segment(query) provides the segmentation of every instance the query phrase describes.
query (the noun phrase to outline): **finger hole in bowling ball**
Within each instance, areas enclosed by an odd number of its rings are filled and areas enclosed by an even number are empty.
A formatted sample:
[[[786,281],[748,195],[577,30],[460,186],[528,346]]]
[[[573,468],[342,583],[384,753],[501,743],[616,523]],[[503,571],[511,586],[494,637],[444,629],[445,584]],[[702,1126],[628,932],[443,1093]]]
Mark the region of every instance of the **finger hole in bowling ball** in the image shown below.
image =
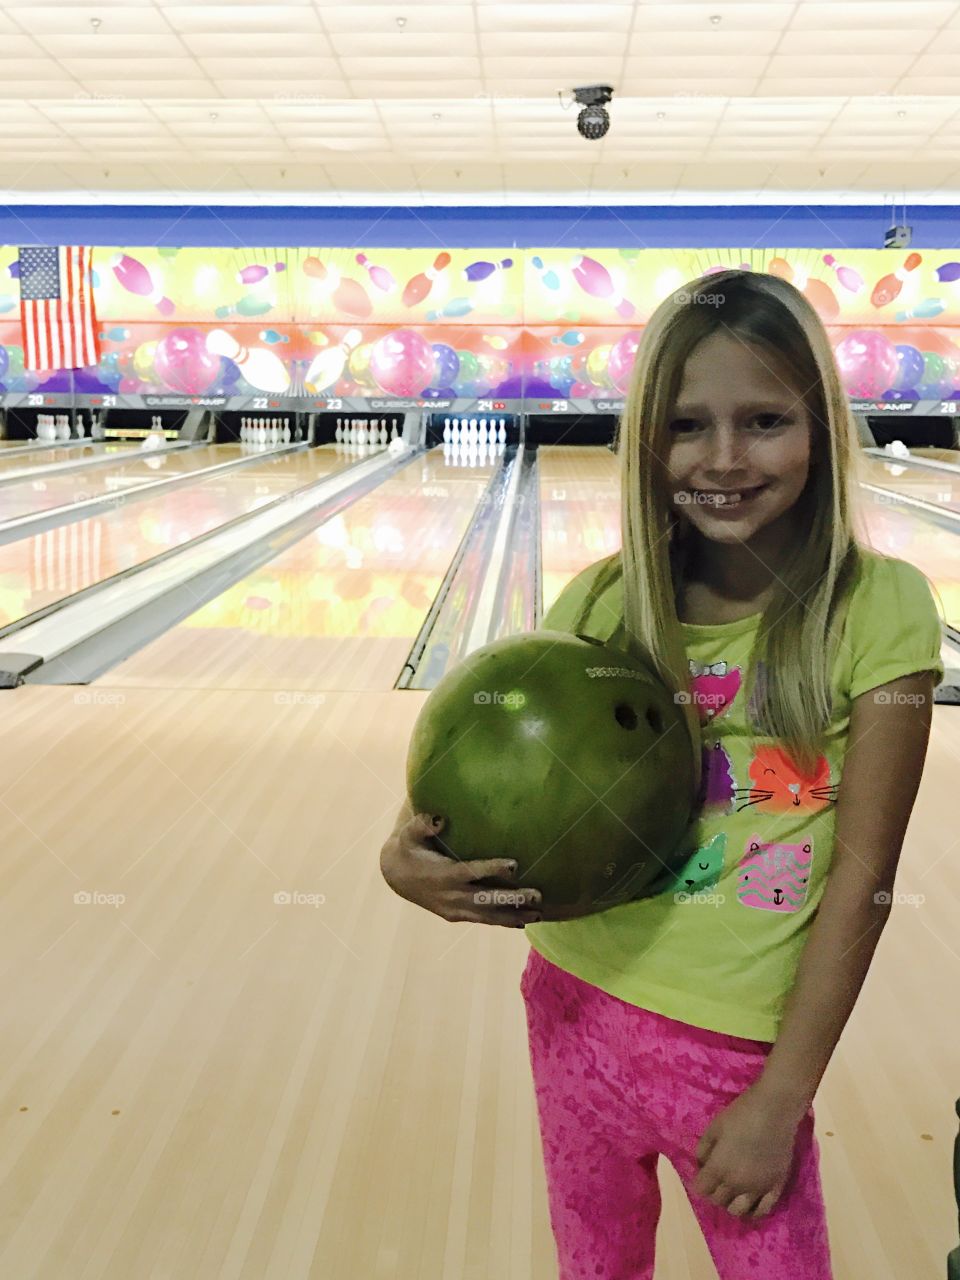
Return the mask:
[[[647,721],[650,726],[659,736],[663,731],[663,722],[659,711],[656,707],[652,706],[647,709],[646,716]]]
[[[629,730],[636,730],[638,722],[638,717],[634,708],[628,704],[621,703],[617,705],[614,712],[615,718],[620,726]]]

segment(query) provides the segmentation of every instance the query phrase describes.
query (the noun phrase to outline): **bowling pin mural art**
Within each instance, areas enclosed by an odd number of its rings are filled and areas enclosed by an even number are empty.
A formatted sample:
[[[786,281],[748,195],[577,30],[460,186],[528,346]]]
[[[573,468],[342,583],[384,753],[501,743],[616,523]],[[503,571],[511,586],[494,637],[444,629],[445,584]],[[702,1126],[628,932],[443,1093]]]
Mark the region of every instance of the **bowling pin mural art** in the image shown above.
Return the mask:
[[[110,337],[95,375],[104,389],[138,392],[185,391],[230,396],[243,373],[242,390],[360,397],[381,394],[439,399],[462,397],[605,399],[624,396],[643,324],[666,294],[710,270],[723,270],[719,257],[793,281],[837,335],[836,343],[870,330],[878,335],[867,352],[839,352],[851,377],[848,392],[892,400],[959,397],[956,336],[960,336],[960,263],[954,250],[926,251],[781,249],[741,251],[602,249],[391,248],[236,249],[161,247],[96,248],[98,319]],[[199,333],[209,357],[230,349],[211,384],[203,358],[189,377],[156,352],[174,327]],[[36,390],[12,364],[3,381],[9,390]],[[406,355],[391,354],[397,333],[413,333]],[[336,351],[354,325],[362,335],[358,344]],[[16,291],[12,249],[4,273]],[[891,350],[898,359],[892,383],[883,386],[892,366]],[[310,338],[323,327],[329,336],[321,345]]]
[[[226,330],[214,329],[207,334],[206,347],[209,352],[223,356],[237,365],[247,383],[259,390],[276,394],[284,393],[290,385],[290,375],[281,359],[268,347],[255,346],[249,348]]]
[[[174,302],[163,293],[162,287],[156,283],[149,269],[138,259],[126,253],[118,253],[111,258],[111,266],[115,277],[123,289],[130,293],[142,296],[155,306],[158,312],[164,316],[171,316],[175,310]]]

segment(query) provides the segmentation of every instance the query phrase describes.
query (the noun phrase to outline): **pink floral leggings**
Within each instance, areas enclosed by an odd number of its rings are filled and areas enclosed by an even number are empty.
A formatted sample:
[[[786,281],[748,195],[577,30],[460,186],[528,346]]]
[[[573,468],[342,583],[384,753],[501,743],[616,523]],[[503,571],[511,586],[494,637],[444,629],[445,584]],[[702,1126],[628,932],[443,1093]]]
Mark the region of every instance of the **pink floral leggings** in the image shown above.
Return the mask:
[[[560,1280],[653,1280],[655,1239],[661,1204],[657,1172],[659,1154],[665,1155],[679,1174],[721,1280],[831,1280],[832,1276],[812,1107],[798,1128],[791,1178],[772,1212],[757,1220],[742,1220],[695,1193],[697,1143],[713,1118],[758,1078],[771,1045],[700,1029],[627,1003],[559,968],[532,949],[521,979],[545,1166],[551,1223],[557,1247]]]

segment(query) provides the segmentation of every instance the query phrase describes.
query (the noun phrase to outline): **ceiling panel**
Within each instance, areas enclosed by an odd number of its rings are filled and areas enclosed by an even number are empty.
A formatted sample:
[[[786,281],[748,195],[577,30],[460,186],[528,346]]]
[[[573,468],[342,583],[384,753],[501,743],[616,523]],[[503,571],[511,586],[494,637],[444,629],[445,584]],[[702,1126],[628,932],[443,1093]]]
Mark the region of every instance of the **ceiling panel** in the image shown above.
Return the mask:
[[[0,150],[9,191],[50,190],[115,192],[129,180],[131,195],[187,196],[235,189],[251,198],[274,199],[296,191],[332,201],[522,198],[524,193],[622,201],[652,193],[726,190],[743,200],[783,192],[887,193],[892,188],[945,193],[960,168],[960,99],[955,71],[960,48],[959,0],[763,0],[583,3],[566,0],[468,0],[325,4],[291,0],[270,4],[112,0],[40,3],[0,11]],[[611,129],[601,141],[590,142],[577,135],[573,85],[612,84]]]

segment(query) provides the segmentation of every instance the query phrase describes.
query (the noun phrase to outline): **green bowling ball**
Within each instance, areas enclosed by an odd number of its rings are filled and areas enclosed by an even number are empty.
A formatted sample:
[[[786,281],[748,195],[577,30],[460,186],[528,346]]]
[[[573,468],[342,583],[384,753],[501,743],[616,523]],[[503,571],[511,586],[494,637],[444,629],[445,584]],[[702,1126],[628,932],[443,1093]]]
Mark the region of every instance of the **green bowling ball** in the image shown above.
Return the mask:
[[[563,920],[593,914],[655,892],[654,881],[666,882],[685,862],[684,842],[694,806],[694,755],[684,715],[650,662],[591,639],[560,632],[542,631],[502,639],[474,652],[441,680],[423,705],[412,734],[407,761],[407,789],[413,810],[446,818],[437,844],[447,855],[463,860],[503,857],[518,861],[517,886],[541,889],[543,920]]]

